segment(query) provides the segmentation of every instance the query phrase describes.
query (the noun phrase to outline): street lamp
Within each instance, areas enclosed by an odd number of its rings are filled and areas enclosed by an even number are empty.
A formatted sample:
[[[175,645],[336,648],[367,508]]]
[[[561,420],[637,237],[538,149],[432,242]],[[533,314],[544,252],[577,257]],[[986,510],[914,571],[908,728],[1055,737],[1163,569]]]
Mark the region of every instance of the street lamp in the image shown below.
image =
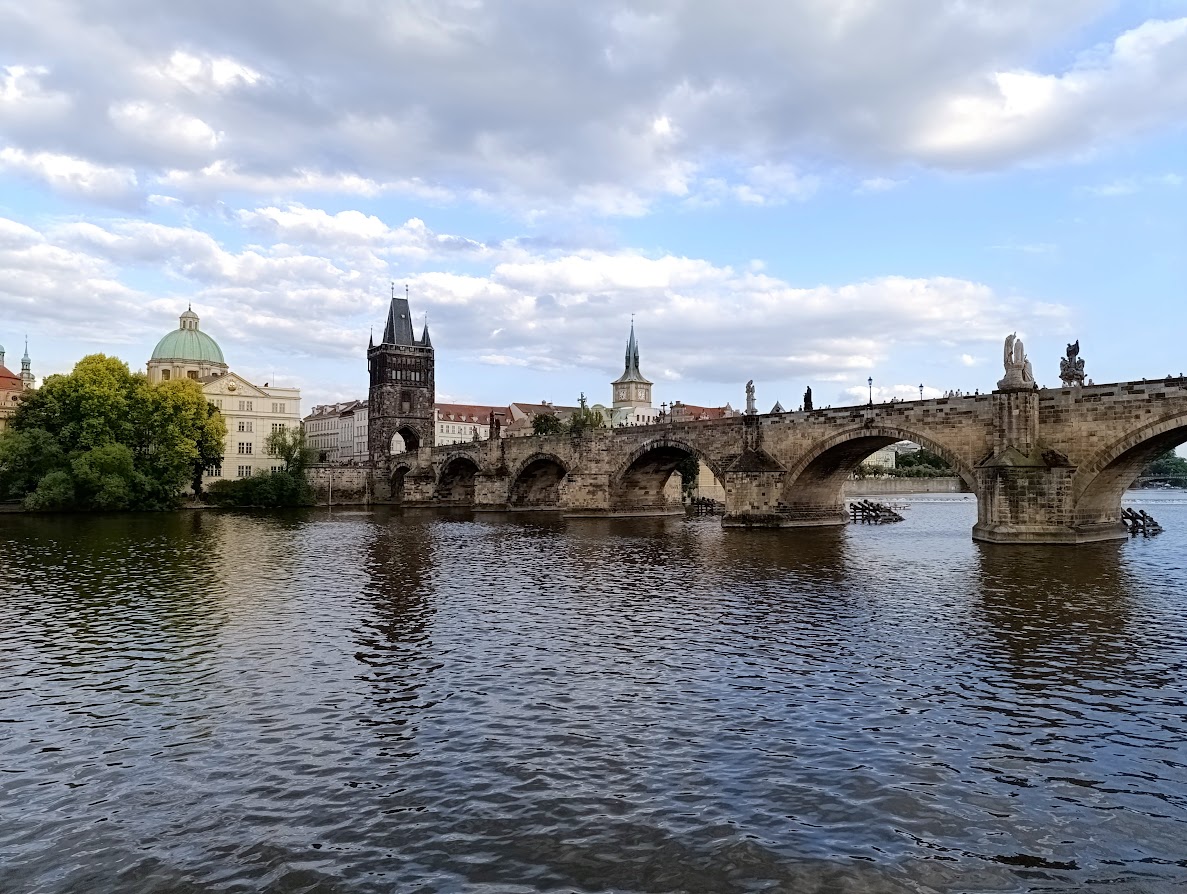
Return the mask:
[[[919,386],[920,399],[922,402],[923,398],[924,385],[921,383]]]
[[[873,406],[872,395],[872,376],[868,378],[869,394],[869,406]]]

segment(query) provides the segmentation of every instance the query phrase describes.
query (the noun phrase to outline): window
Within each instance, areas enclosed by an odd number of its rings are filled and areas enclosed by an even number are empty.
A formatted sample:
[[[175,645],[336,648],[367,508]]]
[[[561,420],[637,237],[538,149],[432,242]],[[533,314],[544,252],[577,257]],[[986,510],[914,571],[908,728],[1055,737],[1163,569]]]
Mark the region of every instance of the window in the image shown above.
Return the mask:
[[[270,430],[274,433],[286,430],[286,425],[283,423],[273,423]]]
[[[241,478],[250,477],[252,473],[250,465],[241,465],[237,467],[237,477]]]
[[[199,377],[198,371],[191,370],[187,372],[187,377],[193,380],[197,380]]]
[[[250,442],[238,442],[238,453],[241,455],[251,455],[253,452],[253,444]]]
[[[223,400],[220,398],[215,398],[212,402],[215,407],[221,411],[223,408]]]
[[[238,422],[238,431],[240,432],[253,433],[253,421],[241,421]]]
[[[221,464],[208,467],[206,471],[208,477],[222,477],[222,469]]]
[[[275,465],[270,467],[271,472],[276,473],[284,471],[284,467]]]
[[[272,403],[272,412],[281,414],[285,413],[285,403]]]
[[[238,403],[238,409],[241,411],[253,411],[252,401],[248,400],[239,400]]]
[[[164,382],[170,380],[171,371],[167,369],[161,369],[161,377]]]

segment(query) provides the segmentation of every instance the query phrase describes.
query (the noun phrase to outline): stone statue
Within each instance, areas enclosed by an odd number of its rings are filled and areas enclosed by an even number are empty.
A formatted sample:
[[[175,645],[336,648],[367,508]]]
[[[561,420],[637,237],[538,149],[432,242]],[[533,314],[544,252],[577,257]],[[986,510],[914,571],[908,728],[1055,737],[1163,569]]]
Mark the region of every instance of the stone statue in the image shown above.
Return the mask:
[[[813,409],[812,398],[812,390],[810,386],[808,386],[805,391],[803,399],[803,410],[810,413]]]
[[[1005,341],[1003,359],[1005,375],[998,383],[998,390],[1032,390],[1037,387],[1033,375],[1031,364],[1025,353],[1022,340],[1017,339],[1016,333],[1008,336]]]
[[[757,412],[755,401],[755,389],[753,380],[749,380],[746,384],[746,408],[745,413],[748,415],[755,415]]]
[[[1080,348],[1078,340],[1074,343],[1066,346],[1066,357],[1060,360],[1060,379],[1066,387],[1075,387],[1082,386],[1085,381],[1085,361],[1078,356]]]

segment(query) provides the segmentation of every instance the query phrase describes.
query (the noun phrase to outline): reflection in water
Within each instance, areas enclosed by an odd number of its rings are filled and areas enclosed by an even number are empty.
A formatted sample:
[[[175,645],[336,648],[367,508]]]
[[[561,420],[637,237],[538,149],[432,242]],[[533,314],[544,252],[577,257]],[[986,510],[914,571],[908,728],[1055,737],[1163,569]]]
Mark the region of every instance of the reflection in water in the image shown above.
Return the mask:
[[[1169,530],[1161,539],[1074,549],[1028,550],[973,545],[971,501],[918,502],[901,525],[788,531],[725,531],[712,519],[565,520],[558,515],[440,513],[413,510],[83,518],[0,517],[0,714],[0,891],[15,892],[582,890],[747,892],[758,890],[870,892],[1170,890],[1187,880],[1181,842],[1187,829],[1187,709],[1184,705],[1187,505],[1152,509]]]

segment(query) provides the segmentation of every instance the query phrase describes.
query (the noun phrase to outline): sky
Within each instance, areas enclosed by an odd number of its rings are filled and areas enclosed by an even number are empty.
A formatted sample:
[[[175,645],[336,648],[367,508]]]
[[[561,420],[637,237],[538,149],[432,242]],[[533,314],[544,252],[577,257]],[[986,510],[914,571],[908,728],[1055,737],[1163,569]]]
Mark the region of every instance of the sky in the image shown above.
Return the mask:
[[[499,405],[512,401],[609,402],[633,316],[644,374],[655,381],[654,402],[744,406],[746,380],[755,380],[759,409],[798,406],[809,384],[817,406],[854,404],[874,400],[991,390],[1002,373],[1002,340],[1017,331],[1041,385],[1054,386],[1067,343],[1078,339],[1089,377],[1100,383],[1187,372],[1187,250],[1187,0],[657,0],[647,3],[557,3],[552,0],[202,0],[0,0],[0,343],[17,369],[26,336],[36,375],[66,372],[86,353],[112,353],[139,369],[190,303],[236,372],[254,381],[302,388],[303,407],[365,396],[367,338],[380,335],[392,289],[407,290],[418,327],[426,316],[436,351],[438,400]]]

